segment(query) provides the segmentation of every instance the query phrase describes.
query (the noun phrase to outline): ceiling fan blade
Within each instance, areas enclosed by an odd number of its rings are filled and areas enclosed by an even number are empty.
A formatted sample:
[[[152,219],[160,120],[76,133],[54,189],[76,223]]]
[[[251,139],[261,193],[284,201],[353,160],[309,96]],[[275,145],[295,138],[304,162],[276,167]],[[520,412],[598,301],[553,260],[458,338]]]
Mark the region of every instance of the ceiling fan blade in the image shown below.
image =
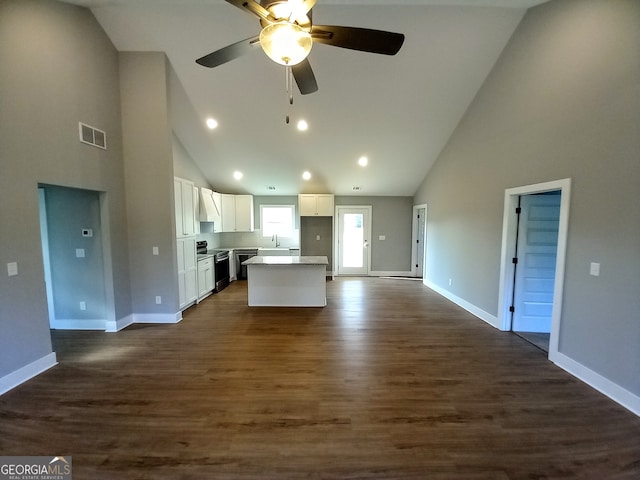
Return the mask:
[[[252,14],[269,23],[273,23],[276,20],[271,13],[267,10],[259,3],[253,0],[225,0],[229,3],[244,11]]]
[[[203,66],[211,68],[221,65],[237,58],[252,51],[256,45],[260,45],[259,36],[254,36],[227,46],[195,60],[197,63]]]
[[[308,59],[305,59],[298,64],[291,67],[293,76],[302,95],[313,93],[319,89],[312,69]]]
[[[350,49],[380,54],[394,55],[399,51],[403,44],[405,38],[403,34],[371,29],[352,27],[320,25],[313,25],[311,33],[314,42]]]

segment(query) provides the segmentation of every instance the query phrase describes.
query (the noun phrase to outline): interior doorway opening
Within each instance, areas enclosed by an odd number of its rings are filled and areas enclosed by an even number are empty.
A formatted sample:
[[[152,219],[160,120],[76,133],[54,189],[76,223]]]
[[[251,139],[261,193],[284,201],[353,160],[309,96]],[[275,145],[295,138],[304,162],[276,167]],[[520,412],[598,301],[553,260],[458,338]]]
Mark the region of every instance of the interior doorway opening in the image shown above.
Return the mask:
[[[517,228],[515,245],[513,298],[511,304],[511,331],[548,353],[551,328],[551,320],[556,267],[561,194],[559,190],[547,192],[526,194],[518,197],[518,207],[516,208]]]
[[[547,351],[550,359],[557,357],[561,319],[570,194],[570,178],[544,183],[513,188],[505,190],[500,278],[499,309],[498,319],[501,330],[514,332]]]
[[[50,330],[107,330],[107,325],[115,322],[115,312],[113,284],[109,266],[111,255],[108,223],[103,220],[108,217],[105,194],[101,192],[49,185],[38,185],[38,191],[43,261]]]

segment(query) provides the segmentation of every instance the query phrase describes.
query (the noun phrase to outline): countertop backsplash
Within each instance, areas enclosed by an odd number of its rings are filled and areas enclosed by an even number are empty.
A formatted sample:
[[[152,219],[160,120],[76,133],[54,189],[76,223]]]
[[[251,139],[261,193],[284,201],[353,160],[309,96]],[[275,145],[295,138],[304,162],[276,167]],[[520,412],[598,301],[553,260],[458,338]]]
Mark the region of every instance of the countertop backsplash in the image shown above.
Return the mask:
[[[197,235],[197,240],[207,240],[208,248],[257,247],[276,247],[275,241],[271,236],[267,237],[263,237],[260,229],[257,229],[252,232],[240,232],[212,233],[212,224],[208,223],[201,223],[201,233]],[[299,248],[300,244],[300,233],[299,229],[295,229],[291,237],[278,236],[278,246],[284,248]]]

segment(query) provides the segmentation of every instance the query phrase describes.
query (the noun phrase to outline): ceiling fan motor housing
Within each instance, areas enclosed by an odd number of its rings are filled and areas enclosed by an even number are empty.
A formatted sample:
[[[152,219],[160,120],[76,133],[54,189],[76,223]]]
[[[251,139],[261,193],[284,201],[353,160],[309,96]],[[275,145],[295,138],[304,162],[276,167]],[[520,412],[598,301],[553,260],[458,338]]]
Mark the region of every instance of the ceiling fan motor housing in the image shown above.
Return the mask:
[[[279,21],[287,21],[291,23],[295,23],[308,32],[311,30],[311,20],[309,15],[303,10],[294,13],[289,2],[280,0],[276,1],[268,0],[261,0],[259,4],[274,16]],[[260,19],[260,23],[263,28],[271,23],[264,19]]]

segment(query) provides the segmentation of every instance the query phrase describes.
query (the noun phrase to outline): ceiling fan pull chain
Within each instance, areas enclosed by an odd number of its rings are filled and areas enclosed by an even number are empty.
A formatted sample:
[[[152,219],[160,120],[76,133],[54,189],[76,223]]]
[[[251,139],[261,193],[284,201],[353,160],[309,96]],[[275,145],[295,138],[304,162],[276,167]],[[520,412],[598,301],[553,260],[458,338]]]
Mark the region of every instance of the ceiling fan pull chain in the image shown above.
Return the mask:
[[[288,87],[289,105],[293,105],[293,94],[294,90],[293,86],[293,82],[292,67],[286,67],[287,71]]]
[[[293,104],[293,78],[292,69],[290,66],[285,66],[285,70],[286,93],[287,93],[289,107],[288,108],[290,113],[291,107]],[[288,112],[285,117],[285,123],[288,124],[290,123],[290,115]]]

